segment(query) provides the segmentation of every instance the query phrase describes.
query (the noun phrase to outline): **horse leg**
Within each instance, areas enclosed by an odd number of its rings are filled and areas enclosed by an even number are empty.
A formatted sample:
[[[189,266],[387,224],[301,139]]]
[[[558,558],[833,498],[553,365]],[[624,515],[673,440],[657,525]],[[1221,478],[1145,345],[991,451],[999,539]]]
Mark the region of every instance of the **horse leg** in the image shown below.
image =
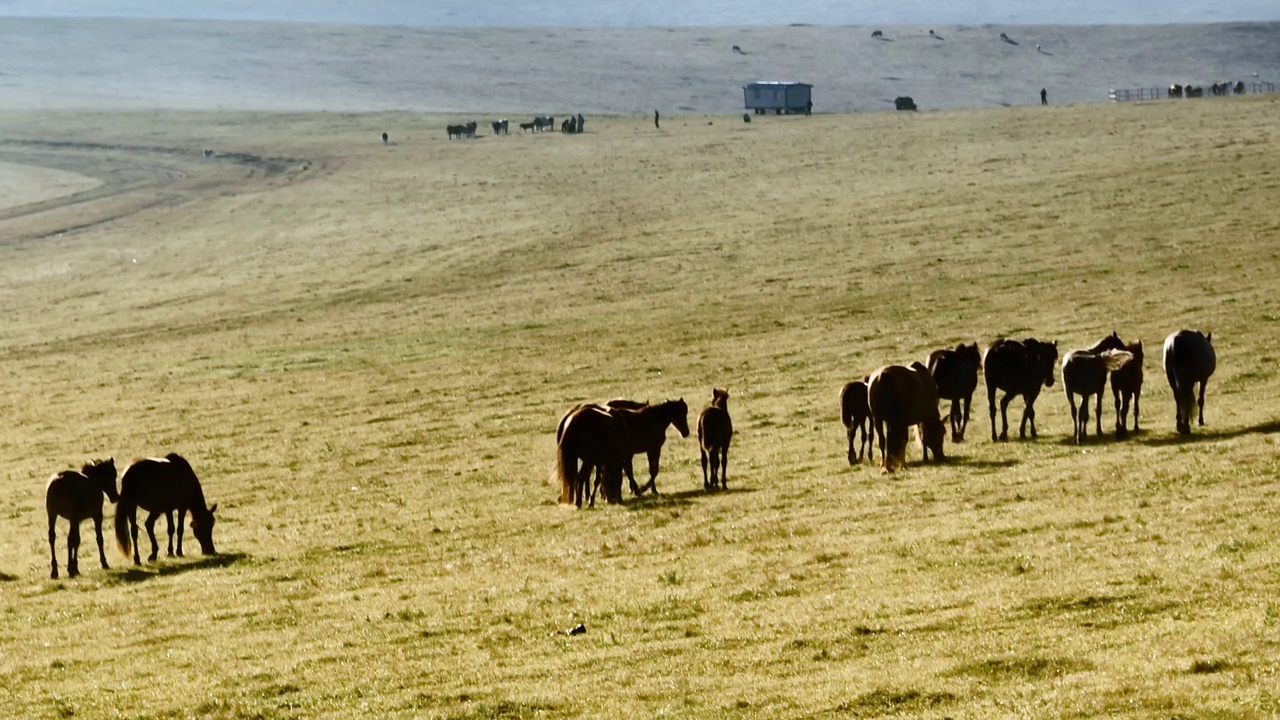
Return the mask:
[[[1198,426],[1204,426],[1205,424],[1203,411],[1205,402],[1205,390],[1207,383],[1207,378],[1206,378],[1200,382],[1198,401]],[[1189,424],[1189,411],[1188,413],[1188,426]]]
[[[706,448],[700,448],[700,456],[703,476],[704,478],[704,490],[709,489],[710,487],[710,483],[708,477],[708,454]]]
[[[647,457],[649,466],[650,477],[649,481],[645,487],[652,491],[655,496],[659,494],[656,488],[656,477],[659,472],[660,449],[648,451]]]
[[[959,442],[962,437],[962,431],[960,430],[961,414],[960,399],[955,399],[950,402],[949,417],[951,428],[951,442]]]
[[[165,515],[168,539],[166,556],[171,558],[174,557],[174,537],[175,529],[172,511],[167,511]],[[181,541],[179,538],[177,556],[182,557],[181,545]]]
[[[998,438],[996,430],[996,404],[995,399],[996,391],[993,385],[988,382],[988,395],[989,411],[991,423],[991,436],[992,442],[997,442]]]
[[[1007,441],[1008,437],[1008,432],[1007,409],[1009,405],[1015,396],[1011,391],[1001,399],[1000,406],[1000,411],[1002,427],[999,437],[999,441]],[[993,410],[993,442],[996,438],[994,432],[994,408]],[[1024,426],[1025,424],[1025,415],[1024,417]]]
[[[1073,429],[1073,438],[1077,445],[1081,443],[1078,415],[1073,393],[1067,391],[1066,393],[1069,403]],[[1086,410],[1087,408],[1087,398],[1086,400]]]
[[[967,426],[970,419],[970,410],[972,394],[968,394],[963,399],[964,403],[961,428],[958,441],[962,441],[967,431]]]
[[[1097,394],[1095,404],[1096,436],[1100,438],[1102,436],[1101,415],[1101,410],[1103,399],[1103,394],[1101,391]]]
[[[141,565],[139,551],[138,534],[137,509],[135,505],[134,511],[126,517],[130,527],[131,541],[133,552],[133,561],[135,565]]]
[[[1080,421],[1077,427],[1077,437],[1076,435],[1077,444],[1083,443],[1087,436],[1087,432],[1089,416],[1089,396],[1082,396],[1080,411]]]
[[[622,470],[629,481],[630,488],[634,496],[641,496],[645,490],[639,486],[634,479],[633,466],[633,458],[629,456],[623,461]]]
[[[848,449],[848,461],[851,466],[855,465],[858,458],[858,453],[855,453],[855,438],[857,437],[858,425],[851,423],[847,429]]]
[[[80,542],[79,517],[73,517],[68,537],[67,546],[67,560],[68,576],[73,578],[79,575],[78,564],[78,549]]]
[[[1139,430],[1139,401],[1141,392],[1140,387],[1133,392],[1133,398],[1132,402],[1133,406],[1134,430],[1135,435]]]
[[[145,526],[152,546],[152,550],[148,557],[148,563],[157,560],[158,554],[158,542],[155,535],[154,528],[155,524],[159,517],[159,512],[150,512],[145,521]]]
[[[183,557],[183,540],[185,532],[185,519],[187,511],[187,507],[180,507],[175,510],[177,517],[177,532],[176,553],[178,557]],[[170,532],[172,535],[172,525],[170,525]]]
[[[95,531],[96,539],[99,551],[100,561],[102,569],[109,569],[109,565],[105,555],[104,544],[104,540],[102,530],[102,515],[100,511],[94,518]]]
[[[599,485],[599,482],[593,484],[592,480],[593,472],[596,469],[594,465],[584,460],[582,466],[579,470],[574,483],[574,501],[577,508],[581,508],[585,497],[589,496],[589,506],[594,507],[595,492]]]
[[[872,423],[870,418],[864,418],[859,421],[858,426],[861,431],[861,440],[859,450],[859,461],[865,456],[874,461],[874,444],[871,437],[871,429]]]
[[[720,483],[721,489],[727,489],[727,461],[729,446],[726,444],[721,451],[720,474]]]
[[[51,512],[48,516],[48,523],[49,527],[48,534],[52,565],[51,578],[56,580],[59,576],[56,558],[56,533],[55,531],[57,514]]]
[[[1126,436],[1127,412],[1127,402],[1128,398],[1127,393],[1124,397],[1124,401],[1122,403],[1122,395],[1120,390],[1113,381],[1112,387],[1116,418],[1115,432],[1117,438],[1122,438]]]

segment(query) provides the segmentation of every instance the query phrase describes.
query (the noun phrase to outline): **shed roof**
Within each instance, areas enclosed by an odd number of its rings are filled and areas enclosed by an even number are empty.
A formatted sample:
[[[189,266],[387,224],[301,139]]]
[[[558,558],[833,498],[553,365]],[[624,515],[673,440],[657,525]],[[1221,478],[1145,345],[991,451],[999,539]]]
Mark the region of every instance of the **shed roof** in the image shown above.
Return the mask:
[[[813,85],[811,84],[793,81],[754,81],[743,87],[748,87],[754,85],[768,85],[791,86],[796,86],[813,87]]]

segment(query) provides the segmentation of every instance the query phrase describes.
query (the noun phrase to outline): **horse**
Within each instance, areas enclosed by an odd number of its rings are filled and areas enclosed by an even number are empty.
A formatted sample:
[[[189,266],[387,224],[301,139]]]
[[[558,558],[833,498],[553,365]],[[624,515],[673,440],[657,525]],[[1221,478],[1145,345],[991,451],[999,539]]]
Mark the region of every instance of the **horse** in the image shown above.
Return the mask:
[[[883,366],[870,375],[868,382],[868,402],[881,454],[883,471],[889,473],[893,472],[896,461],[904,466],[909,426],[919,425],[924,461],[928,462],[930,451],[935,461],[942,461],[945,427],[938,413],[938,400],[937,387],[926,366],[915,361],[910,367],[898,365]]]
[[[883,34],[881,30],[876,30],[871,33],[871,39],[876,39],[883,38]]]
[[[55,544],[55,527],[57,518],[62,517],[71,521],[67,539],[67,568],[69,577],[75,577],[79,574],[78,563],[78,553],[80,542],[80,523],[86,519],[93,519],[102,569],[109,569],[104,549],[102,530],[102,506],[103,494],[112,504],[120,500],[116,488],[117,472],[113,459],[99,460],[83,465],[81,471],[65,470],[55,474],[48,480],[46,488],[46,508],[48,516],[48,533],[51,555],[51,578],[56,580],[59,576]]]
[[[936,384],[939,398],[951,401],[949,416],[952,442],[962,442],[969,421],[972,396],[976,390],[979,369],[981,365],[981,355],[976,342],[970,345],[958,344],[954,350],[944,349],[932,352],[928,359],[927,366]]]
[[[1088,400],[1091,395],[1096,395],[1095,410],[1098,436],[1102,435],[1101,408],[1108,374],[1120,370],[1133,360],[1134,356],[1126,350],[1115,348],[1114,344],[1122,344],[1117,334],[1113,333],[1095,346],[1104,348],[1097,350],[1090,349],[1069,351],[1064,357],[1062,363],[1062,377],[1064,390],[1070,406],[1073,425],[1073,435],[1076,443],[1081,444],[1087,435],[1088,415]],[[1077,393],[1082,396],[1081,406],[1078,414],[1074,397]]]
[[[388,133],[384,132],[381,135],[382,143],[385,145],[389,144],[389,137]]]
[[[1198,406],[1198,425],[1204,426],[1204,400],[1207,381],[1216,369],[1216,354],[1212,344],[1212,333],[1203,334],[1198,331],[1184,329],[1169,335],[1163,345],[1163,365],[1177,404],[1176,424],[1178,433],[1185,435],[1191,434],[1191,419],[1192,405],[1196,402],[1195,385],[1199,383]]]
[[[848,444],[848,460],[850,465],[854,465],[861,460],[868,447],[873,460],[874,446],[870,438],[871,415],[868,400],[866,378],[846,383],[840,392],[841,412],[841,421],[847,430]],[[860,431],[861,438],[855,453],[855,439]]]
[[[1121,438],[1128,436],[1127,419],[1131,402],[1133,411],[1133,433],[1139,432],[1139,404],[1143,380],[1143,371],[1144,353],[1143,344],[1140,340],[1133,343],[1125,344],[1119,349],[1125,350],[1133,356],[1133,360],[1111,373],[1110,378],[1116,410],[1116,437]]]
[[[494,136],[501,134],[509,134],[508,130],[509,126],[509,122],[506,118],[491,122],[491,124]]]
[[[447,125],[446,128],[448,139],[461,138],[465,136],[467,129],[466,125]]]
[[[704,479],[704,489],[715,489],[717,485],[717,470],[719,474],[719,487],[727,490],[727,457],[733,434],[733,427],[727,404],[729,394],[727,389],[713,388],[713,397],[711,403],[700,412],[697,422],[697,436],[699,441],[701,462]],[[708,462],[710,458],[710,474],[708,477]]]
[[[1174,84],[1169,86],[1167,93],[1168,98],[1183,98],[1183,86],[1179,84]]]
[[[1233,90],[1235,95],[1240,95],[1245,94],[1245,85],[1243,81],[1238,81],[1234,86]]]
[[[1022,395],[1025,401],[1025,407],[1020,426],[1020,438],[1025,439],[1027,427],[1030,423],[1031,438],[1036,438],[1034,403],[1042,387],[1052,387],[1054,380],[1054,371],[1058,355],[1057,342],[1050,343],[1028,338],[1021,342],[1001,338],[992,343],[983,354],[982,367],[987,390],[992,432],[992,442],[1008,440],[1007,407],[1015,396]],[[995,428],[996,407],[995,397],[998,389],[1007,392],[1001,401],[1000,406],[1002,429],[998,437]]]
[[[606,502],[622,502],[621,489],[622,468],[629,457],[630,440],[627,419],[621,412],[596,404],[581,404],[573,407],[562,417],[557,430],[557,461],[556,472],[561,488],[560,504],[582,507],[584,499],[593,508],[596,494],[602,485]],[[599,477],[594,488],[591,483],[593,469]]]
[[[633,494],[639,496],[649,489],[657,496],[656,482],[662,446],[665,442],[667,426],[674,426],[683,438],[688,438],[690,433],[687,421],[688,405],[683,399],[668,401],[654,405],[623,399],[615,399],[607,402],[605,406],[625,414],[629,431],[629,452],[623,466],[623,470],[629,481]],[[650,474],[650,480],[643,486],[638,486],[633,475],[633,454],[647,454]]]
[[[148,510],[145,526],[152,546],[148,561],[155,561],[159,553],[154,530],[155,522],[162,514],[166,517],[169,537],[168,556],[174,556],[174,529],[170,513],[177,511],[177,557],[183,557],[182,545],[186,514],[190,510],[192,534],[200,544],[203,555],[215,555],[216,551],[212,536],[217,504],[207,507],[201,485],[189,462],[174,452],[162,458],[148,458],[135,461],[126,468],[121,479],[120,498],[115,519],[115,535],[122,553],[127,557],[131,555],[135,565],[139,565],[137,509]]]
[[[531,122],[527,123],[519,123],[519,126],[522,132],[535,130],[535,123]]]

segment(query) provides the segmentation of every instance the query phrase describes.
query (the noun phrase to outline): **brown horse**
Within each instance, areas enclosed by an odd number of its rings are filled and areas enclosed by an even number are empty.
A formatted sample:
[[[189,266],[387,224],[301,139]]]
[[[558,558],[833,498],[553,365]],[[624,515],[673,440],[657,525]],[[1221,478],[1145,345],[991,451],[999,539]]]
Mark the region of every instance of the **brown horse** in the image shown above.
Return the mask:
[[[927,366],[936,384],[939,398],[951,401],[949,416],[952,442],[962,442],[969,421],[972,396],[976,390],[981,359],[979,348],[976,342],[970,345],[960,344],[953,350],[944,349],[935,351],[929,355]]]
[[[868,403],[866,377],[862,380],[853,381],[844,385],[840,393],[841,409],[841,421],[847,430],[848,442],[848,460],[850,465],[854,465],[861,460],[868,447],[874,454],[874,444],[870,442],[870,409]],[[855,439],[860,431],[861,438],[855,453]]]
[[[557,463],[556,472],[561,488],[560,503],[567,505],[572,504],[580,508],[586,499],[593,508],[597,491],[603,486],[606,502],[622,502],[621,483],[625,463],[630,457],[630,435],[627,419],[621,411],[595,404],[582,404],[573,407],[562,417],[557,430]],[[591,482],[594,469],[598,477],[594,488]]]
[[[910,367],[897,365],[885,366],[872,373],[868,382],[868,398],[875,430],[882,457],[882,467],[885,472],[893,472],[895,462],[904,465],[909,426],[919,425],[923,451],[923,459],[927,462],[931,451],[935,461],[943,460],[943,444],[946,431],[938,412],[937,387],[927,367],[915,361]]]
[[[1216,353],[1212,345],[1212,332],[1206,335],[1194,330],[1180,330],[1168,336],[1163,347],[1163,362],[1167,378],[1175,397],[1177,408],[1176,421],[1177,431],[1181,434],[1190,434],[1192,408],[1196,403],[1195,385],[1199,384],[1198,406],[1199,410],[1198,425],[1205,425],[1203,412],[1206,382],[1216,369]]]
[[[1074,439],[1077,444],[1082,443],[1087,434],[1089,410],[1088,401],[1090,396],[1096,396],[1095,409],[1098,436],[1102,435],[1101,408],[1108,374],[1121,370],[1133,360],[1134,356],[1125,350],[1109,348],[1101,351],[1081,350],[1070,351],[1064,356],[1062,364],[1062,377],[1064,390],[1070,405]],[[1111,345],[1110,339],[1120,343],[1117,335],[1113,334],[1098,344],[1098,346]],[[1078,393],[1082,399],[1078,413],[1074,399]]]
[[[105,555],[102,529],[103,509],[103,494],[112,504],[120,499],[116,489],[117,472],[113,458],[85,464],[80,471],[64,470],[52,476],[46,485],[46,508],[48,516],[48,533],[52,565],[51,578],[55,579],[59,577],[55,545],[55,527],[57,518],[62,517],[71,521],[67,539],[67,569],[69,577],[75,577],[79,574],[78,553],[80,542],[80,523],[86,519],[93,519],[102,569],[110,568]]]
[[[1125,344],[1122,349],[1133,355],[1133,360],[1119,369],[1112,372],[1110,377],[1116,410],[1116,436],[1122,438],[1128,436],[1127,419],[1131,402],[1133,411],[1133,433],[1139,432],[1139,405],[1144,376],[1143,371],[1144,353],[1143,344],[1140,340],[1135,343]]]
[[[983,356],[982,367],[987,390],[992,431],[992,441],[1008,441],[1007,407],[1015,396],[1022,395],[1026,404],[1020,426],[1020,437],[1025,439],[1028,424],[1030,424],[1031,438],[1036,438],[1034,403],[1042,387],[1052,387],[1058,354],[1057,343],[1042,342],[1030,337],[1021,342],[999,338],[989,346]],[[997,437],[995,421],[996,413],[995,397],[998,389],[1007,392],[1001,400],[1000,407],[1002,430]]]
[[[137,509],[148,510],[145,526],[152,546],[148,561],[157,560],[158,544],[154,530],[156,520],[163,514],[169,521],[171,512],[177,512],[177,557],[183,557],[182,544],[187,511],[191,512],[191,530],[205,555],[216,554],[212,535],[217,504],[207,507],[201,485],[189,463],[177,453],[171,453],[162,458],[149,458],[135,461],[124,471],[121,481],[120,499],[115,518],[115,535],[120,548],[126,557],[131,555],[135,564],[139,566]],[[168,521],[168,555],[174,556],[174,523]]]
[[[642,495],[647,489],[658,495],[656,483],[662,446],[665,442],[667,426],[674,426],[683,438],[688,438],[690,432],[687,421],[688,407],[684,400],[668,401],[654,405],[623,399],[615,399],[607,402],[606,406],[626,414],[629,431],[631,455],[627,457],[623,469],[628,479],[633,495]],[[650,478],[645,486],[638,486],[634,478],[632,454],[647,454]]]
[[[727,389],[713,388],[713,397],[710,405],[701,411],[697,423],[697,430],[704,481],[704,489],[715,489],[717,485],[717,471],[719,471],[719,488],[727,489],[727,457],[733,434],[733,428],[727,404],[729,394]],[[710,474],[708,477],[708,461],[710,457]]]

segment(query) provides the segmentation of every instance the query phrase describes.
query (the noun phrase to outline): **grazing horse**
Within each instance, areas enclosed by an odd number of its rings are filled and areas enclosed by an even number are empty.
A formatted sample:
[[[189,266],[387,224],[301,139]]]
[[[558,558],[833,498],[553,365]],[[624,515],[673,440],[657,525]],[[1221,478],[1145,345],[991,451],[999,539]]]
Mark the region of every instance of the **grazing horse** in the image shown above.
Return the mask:
[[[1064,357],[1062,363],[1062,377],[1064,389],[1070,406],[1075,443],[1080,444],[1086,438],[1089,415],[1089,396],[1096,396],[1095,409],[1098,437],[1102,434],[1101,409],[1108,373],[1120,370],[1133,360],[1134,356],[1126,350],[1109,348],[1096,351],[1091,349],[1070,351]],[[1117,335],[1113,333],[1097,345],[1109,345],[1120,342]],[[1077,393],[1083,397],[1078,414],[1074,397]]]
[[[1163,365],[1177,404],[1176,427],[1180,434],[1190,434],[1192,406],[1196,403],[1195,385],[1199,383],[1198,408],[1198,425],[1205,425],[1203,413],[1206,382],[1216,369],[1216,354],[1211,342],[1212,332],[1206,335],[1194,330],[1180,330],[1168,336],[1163,347]]]
[[[981,355],[976,342],[970,345],[960,344],[953,350],[937,350],[930,354],[927,366],[936,384],[939,398],[951,401],[949,416],[952,442],[962,442],[969,421],[972,396],[976,390],[979,369],[981,365]]]
[[[580,508],[585,500],[593,508],[596,492],[603,486],[606,502],[622,502],[621,481],[624,465],[630,457],[630,435],[627,419],[621,412],[608,407],[595,404],[582,404],[573,407],[562,417],[557,430],[557,463],[556,472],[561,488],[560,503],[567,505],[572,504]],[[591,481],[594,470],[599,478],[593,488]]]
[[[522,131],[522,133],[526,131],[531,131],[535,129],[535,123],[530,122],[528,123],[520,123],[519,126]]]
[[[1042,342],[1030,337],[1021,342],[1001,338],[992,343],[983,355],[982,364],[984,379],[986,383],[992,431],[992,441],[1008,441],[1007,407],[1015,396],[1022,395],[1026,403],[1020,426],[1020,438],[1026,439],[1027,424],[1030,424],[1031,438],[1036,438],[1034,403],[1042,387],[1053,387],[1054,371],[1058,355],[1057,343]],[[1000,407],[1002,429],[998,437],[995,429],[996,406],[995,397],[998,389],[1007,392],[1001,400]]]
[[[191,530],[205,555],[216,554],[212,534],[217,504],[207,507],[201,485],[189,463],[177,453],[171,453],[162,458],[149,458],[135,461],[125,470],[121,479],[120,499],[115,518],[115,533],[120,549],[127,558],[131,554],[135,565],[139,565],[137,512],[139,508],[149,511],[145,524],[152,548],[147,561],[155,561],[158,555],[158,545],[154,530],[156,520],[163,514],[167,519],[169,540],[168,555],[174,556],[174,528],[169,513],[177,511],[177,557],[183,557],[182,545],[186,512],[191,512]]]
[[[928,461],[931,450],[935,461],[942,461],[945,428],[938,413],[938,400],[937,387],[926,366],[915,361],[910,367],[898,365],[885,366],[872,373],[868,381],[868,401],[885,472],[893,472],[896,463],[904,465],[909,426],[919,426],[923,450],[923,460]]]
[[[58,516],[70,520],[70,527],[67,538],[67,568],[69,577],[75,577],[79,574],[78,563],[78,553],[80,542],[80,523],[86,519],[93,519],[102,569],[109,568],[104,549],[102,530],[103,512],[103,494],[112,504],[120,500],[116,488],[117,471],[113,459],[85,464],[80,471],[64,470],[52,476],[46,485],[46,508],[48,516],[48,532],[52,567],[51,578],[55,579],[59,577],[55,545],[55,526]]]
[[[704,477],[704,489],[715,489],[717,485],[717,469],[719,473],[719,488],[727,489],[727,457],[733,434],[733,428],[727,404],[729,394],[727,389],[713,388],[713,398],[709,406],[702,410],[697,420],[697,435],[699,443],[702,469]],[[708,477],[708,461],[710,457],[710,474]]]
[[[840,393],[841,409],[841,421],[847,430],[848,444],[848,460],[850,465],[854,465],[861,460],[868,447],[873,460],[874,446],[870,438],[871,415],[868,400],[866,377],[862,380],[853,381],[844,385]],[[855,453],[855,439],[860,431],[861,438]]]
[[[687,421],[688,405],[683,399],[668,401],[655,405],[622,399],[607,401],[606,406],[624,414],[629,428],[630,450],[623,467],[634,495],[642,495],[647,489],[658,495],[656,483],[662,446],[665,442],[667,426],[674,426],[683,438],[688,438],[690,433]],[[633,475],[633,454],[647,454],[650,474],[650,480],[643,486],[638,486]]]

